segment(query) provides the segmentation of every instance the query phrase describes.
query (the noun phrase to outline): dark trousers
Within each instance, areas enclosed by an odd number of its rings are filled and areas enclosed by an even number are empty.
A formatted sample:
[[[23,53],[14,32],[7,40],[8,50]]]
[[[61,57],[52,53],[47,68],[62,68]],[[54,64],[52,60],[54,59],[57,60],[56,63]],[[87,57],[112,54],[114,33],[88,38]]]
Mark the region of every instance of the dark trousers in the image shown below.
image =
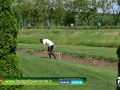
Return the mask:
[[[98,26],[98,29],[100,29],[100,26]]]
[[[54,45],[50,46],[48,46],[48,54],[51,59],[51,54],[56,60],[56,57],[52,51],[53,51]]]

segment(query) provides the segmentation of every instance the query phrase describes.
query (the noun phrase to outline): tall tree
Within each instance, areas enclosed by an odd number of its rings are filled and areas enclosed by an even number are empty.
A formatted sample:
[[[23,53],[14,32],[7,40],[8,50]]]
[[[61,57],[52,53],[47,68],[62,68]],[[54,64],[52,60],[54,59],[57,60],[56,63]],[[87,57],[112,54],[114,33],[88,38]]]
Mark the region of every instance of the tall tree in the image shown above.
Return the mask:
[[[85,11],[86,13],[85,9],[86,11],[87,0],[76,0],[74,1],[77,7],[76,9],[78,13],[79,21],[80,19],[80,23],[82,26],[82,22],[86,20],[86,15]]]
[[[117,24],[120,25],[120,0],[115,0],[113,1],[118,4],[117,5],[116,7],[118,8],[114,8],[112,5],[113,14],[112,12],[114,23],[116,26]]]
[[[63,24],[63,20],[65,13],[65,7],[64,6],[65,0],[54,0],[54,5],[55,9],[54,16],[54,21],[56,24],[56,28],[58,24],[59,22],[62,26]],[[63,4],[63,2],[64,2],[64,3]]]
[[[23,22],[24,24],[27,19],[27,24],[30,20],[30,16],[31,10],[30,11],[31,7],[32,0],[15,0],[14,2],[15,4],[14,5],[18,6],[19,10],[20,9]]]
[[[120,24],[120,0],[117,0],[118,10],[117,15],[118,13],[117,21],[119,26]]]
[[[23,75],[22,76],[22,71],[19,65],[18,59],[16,55],[17,43],[16,38],[17,40],[17,35],[18,31],[17,22],[14,17],[11,4],[11,0],[0,0],[0,77],[22,77]],[[16,90],[16,88],[20,88],[20,86],[2,86],[1,88],[0,86],[0,90]]]
[[[93,25],[96,25],[97,22],[96,17],[98,12],[97,8],[98,6],[97,5],[97,1],[96,0],[92,0],[91,3],[92,15],[91,15],[94,20],[93,23]]]
[[[74,23],[75,25],[75,17],[78,11],[77,9],[78,9],[76,1],[72,0],[70,1],[66,1],[65,4],[65,8],[66,12],[65,15],[65,19],[64,20],[67,25],[70,25],[70,23]]]
[[[111,8],[111,4],[113,3],[113,0],[99,0],[98,3],[99,8],[101,9],[102,15],[102,23],[105,24],[107,24],[105,22],[105,18],[104,17],[106,13],[108,13]]]
[[[17,20],[18,24],[19,23],[21,22],[21,13],[19,12],[21,12],[17,6],[15,5],[13,5],[13,9],[12,7],[14,15]]]

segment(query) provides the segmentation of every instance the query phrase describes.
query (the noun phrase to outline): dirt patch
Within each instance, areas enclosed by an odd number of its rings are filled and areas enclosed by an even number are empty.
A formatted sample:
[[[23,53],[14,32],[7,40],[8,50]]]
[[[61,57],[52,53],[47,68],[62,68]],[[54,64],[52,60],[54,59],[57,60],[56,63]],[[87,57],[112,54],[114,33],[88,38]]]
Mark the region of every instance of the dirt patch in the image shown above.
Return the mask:
[[[60,60],[71,62],[85,65],[89,65],[93,66],[107,69],[116,70],[117,71],[118,70],[117,65],[118,62],[110,62],[107,60],[102,59],[100,60],[97,59],[92,57],[86,58],[82,58],[74,55],[66,54],[60,54]],[[26,50],[24,49],[19,49],[16,51],[24,54],[28,54],[41,57],[44,58],[49,58],[48,54],[47,53],[45,54],[41,51]],[[54,52],[55,56],[56,54],[57,59],[55,60],[59,60],[59,53]]]

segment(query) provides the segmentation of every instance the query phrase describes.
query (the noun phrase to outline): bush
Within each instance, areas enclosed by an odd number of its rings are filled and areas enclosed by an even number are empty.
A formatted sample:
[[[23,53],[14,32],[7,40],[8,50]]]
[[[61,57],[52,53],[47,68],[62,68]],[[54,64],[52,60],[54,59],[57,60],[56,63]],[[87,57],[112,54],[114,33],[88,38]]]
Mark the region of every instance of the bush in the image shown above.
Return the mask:
[[[1,18],[0,23],[0,77],[21,77],[23,76],[22,71],[19,65],[17,56],[16,56],[17,40],[16,42],[18,30],[17,23],[17,22],[14,18],[13,11],[12,13],[11,6],[11,0],[2,0],[0,1],[5,3],[0,3],[0,20]],[[17,86],[18,85],[14,86],[4,86],[0,87],[0,90],[15,90],[21,87],[22,86]]]

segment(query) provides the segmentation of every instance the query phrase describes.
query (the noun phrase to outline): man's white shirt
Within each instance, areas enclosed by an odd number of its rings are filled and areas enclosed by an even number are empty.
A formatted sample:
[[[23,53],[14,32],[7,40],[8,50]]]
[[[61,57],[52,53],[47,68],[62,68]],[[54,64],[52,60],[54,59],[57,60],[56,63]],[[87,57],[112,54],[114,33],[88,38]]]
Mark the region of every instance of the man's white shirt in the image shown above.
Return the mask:
[[[53,42],[48,39],[43,39],[43,44],[45,45],[52,46],[53,44]]]

